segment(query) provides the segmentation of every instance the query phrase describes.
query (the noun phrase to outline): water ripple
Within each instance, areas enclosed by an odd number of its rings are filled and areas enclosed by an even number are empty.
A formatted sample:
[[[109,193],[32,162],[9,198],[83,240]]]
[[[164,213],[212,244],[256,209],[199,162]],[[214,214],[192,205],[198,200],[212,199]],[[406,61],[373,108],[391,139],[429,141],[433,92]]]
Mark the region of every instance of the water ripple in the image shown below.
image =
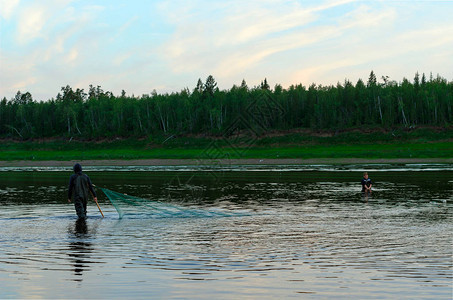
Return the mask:
[[[73,207],[65,200],[66,178],[56,185],[59,176],[49,175],[54,180],[25,176],[23,184],[4,180],[0,184],[2,209],[0,213],[0,279],[2,283],[1,296],[7,298],[33,297],[54,298],[78,298],[82,292],[87,298],[145,298],[151,295],[161,298],[196,298],[200,295],[212,298],[267,298],[303,296],[358,298],[447,298],[451,297],[452,279],[453,204],[451,200],[452,173],[382,173],[376,183],[376,189],[370,197],[363,197],[355,180],[358,174],[337,176],[337,172],[310,172],[279,176],[274,173],[233,173],[219,182],[211,182],[209,178],[198,179],[182,184],[169,184],[167,174],[130,173],[125,177],[109,173],[103,174],[104,184],[119,191],[140,197],[161,201],[157,210],[145,206],[119,219],[114,207],[99,195],[105,218],[100,216],[96,206],[91,201],[88,206],[89,217],[85,222],[77,221]],[[446,202],[434,202],[430,199],[446,199]]]

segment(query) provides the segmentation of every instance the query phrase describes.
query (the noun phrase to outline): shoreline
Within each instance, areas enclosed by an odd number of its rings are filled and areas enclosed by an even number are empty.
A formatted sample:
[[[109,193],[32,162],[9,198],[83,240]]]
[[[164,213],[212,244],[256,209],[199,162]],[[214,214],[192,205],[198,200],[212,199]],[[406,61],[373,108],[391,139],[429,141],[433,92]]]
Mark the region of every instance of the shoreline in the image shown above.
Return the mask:
[[[453,164],[453,158],[401,158],[387,159],[389,158],[377,159],[349,158],[325,158],[303,159],[248,159],[223,159],[213,160],[181,159],[152,159],[120,160],[116,159],[108,160],[85,160],[75,161],[77,160],[61,161],[54,160],[46,161],[20,160],[12,161],[0,161],[0,167],[72,167],[75,163],[79,163],[83,166],[187,166],[189,165],[194,166],[198,165],[202,166],[237,165],[306,165],[325,164],[329,165],[336,164],[403,164]]]

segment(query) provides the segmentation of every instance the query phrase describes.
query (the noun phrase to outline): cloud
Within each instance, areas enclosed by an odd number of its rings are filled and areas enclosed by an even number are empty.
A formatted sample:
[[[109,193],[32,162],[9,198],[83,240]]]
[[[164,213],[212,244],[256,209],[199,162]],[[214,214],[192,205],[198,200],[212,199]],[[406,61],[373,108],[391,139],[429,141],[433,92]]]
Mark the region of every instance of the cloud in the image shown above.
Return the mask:
[[[297,3],[293,3],[285,7],[265,7],[267,6],[256,7],[241,5],[237,8],[232,10],[221,22],[224,24],[219,24],[219,27],[224,30],[214,37],[216,46],[235,45],[261,39],[262,38],[273,34],[300,27],[314,20],[316,18],[307,11],[302,9]]]
[[[134,0],[126,3],[118,0],[95,2],[63,0],[1,0],[2,40],[0,47],[0,96],[14,95],[18,89],[31,91],[35,99],[47,99],[55,96],[60,86],[80,84],[77,88],[87,88],[88,84],[100,85],[106,90],[119,93],[121,89],[139,95],[160,87],[159,92],[171,92],[187,86],[194,86],[198,78],[213,74],[221,88],[228,88],[244,79],[251,85],[264,79],[287,86],[299,83],[333,84],[346,78],[366,77],[372,69],[397,79],[417,71],[431,71],[452,77],[453,62],[450,58],[453,45],[453,29],[449,21],[452,12],[449,3],[415,2],[335,0],[317,1],[283,0],[242,1],[234,0],[225,2],[201,0],[187,1],[165,1],[146,3]]]
[[[97,15],[103,10],[103,6],[93,5],[78,7],[72,6],[72,1],[44,1],[21,3],[16,7],[17,13],[17,18],[10,21],[8,36],[13,37],[6,43],[1,45],[0,52],[1,56],[0,91],[2,95],[10,95],[19,89],[32,91],[34,98],[45,99],[49,97],[49,85],[53,85],[50,89],[55,90],[61,85],[77,81],[77,77],[83,76],[84,64],[92,62],[86,57],[93,56],[96,49],[96,44],[102,36],[95,30],[103,25],[93,25]],[[35,91],[42,89],[42,93]]]
[[[70,64],[75,62],[79,54],[79,52],[77,48],[72,48],[68,53],[65,60],[67,64]]]
[[[174,27],[174,32],[163,47],[162,54],[174,72],[180,74],[213,74],[216,78],[230,82],[238,81],[246,74],[252,77],[246,79],[256,81],[260,78],[275,76],[277,82],[288,85],[301,82],[335,83],[349,77],[367,76],[371,69],[375,69],[389,61],[399,66],[391,69],[407,70],[411,67],[405,55],[413,56],[413,53],[425,53],[427,49],[451,48],[452,33],[448,26],[428,26],[422,18],[415,17],[419,12],[427,10],[424,5],[409,9],[402,5],[395,5],[391,2],[344,1],[328,1],[317,4],[296,1],[230,2],[228,7],[211,4],[207,6],[199,3],[178,8],[185,13],[183,18],[171,18],[170,21]]]
[[[382,75],[389,75],[391,79],[399,81],[404,77],[411,76],[417,71],[429,73],[443,65],[453,67],[453,60],[447,58],[453,48],[453,26],[442,26],[440,30],[437,25],[431,28],[403,30],[397,33],[388,34],[394,30],[394,26],[398,26],[394,12],[388,11],[382,11],[380,16],[375,14],[376,20],[387,21],[388,27],[375,31],[372,22],[367,21],[366,14],[355,20],[344,24],[344,28],[351,28],[333,41],[330,50],[311,55],[311,60],[299,68],[290,71],[286,81],[287,85],[300,83],[309,84],[313,82],[325,84],[333,84],[346,78],[354,81],[360,78],[365,79],[371,70]],[[443,72],[443,76],[452,76],[453,74]],[[395,25],[391,24],[394,19]]]
[[[19,3],[19,0],[0,0],[0,17],[6,19],[4,20],[8,20],[10,19]]]
[[[42,33],[43,28],[45,24],[46,19],[48,19],[48,15],[43,7],[36,6],[24,8],[20,14],[19,18],[18,27],[18,34],[17,38],[20,43],[26,43],[38,37],[45,37]]]
[[[23,92],[31,85],[35,84],[38,80],[34,74],[33,69],[34,68],[33,59],[27,58],[23,59],[21,64],[15,62],[21,61],[21,57],[17,55],[10,56],[6,56],[4,53],[0,52],[0,63],[1,67],[0,78],[0,86],[1,98],[7,95],[12,95],[19,90]],[[8,93],[5,93],[7,88]]]
[[[41,39],[44,41],[50,41],[56,34],[61,25],[74,20],[74,14],[68,14],[68,9],[67,5],[69,1],[52,1],[42,0],[38,2],[24,3],[19,7],[16,20],[17,30],[15,35],[16,39],[20,46],[23,46],[35,42],[35,39]]]
[[[210,4],[202,10],[192,11],[193,5],[178,8],[184,12],[185,17],[181,19],[171,18],[175,29],[173,34],[164,47],[162,52],[169,62],[175,72],[203,72],[208,70],[222,76],[231,76],[237,72],[254,66],[274,54],[305,46],[329,37],[337,31],[333,26],[313,28],[312,23],[318,22],[323,11],[353,2],[349,0],[331,1],[315,6],[303,6],[299,1],[267,1],[263,2],[247,1],[229,3],[228,8],[221,5]],[[172,9],[166,5],[164,13]],[[222,10],[222,15],[217,14],[218,10]]]
[[[343,1],[330,1],[314,6],[303,6],[300,2],[292,1],[269,1],[263,4],[246,2],[246,4],[231,5],[222,16],[212,15],[219,7],[213,6],[206,11],[198,13],[190,13],[188,7],[185,8],[186,16],[182,25],[175,19],[175,31],[173,35],[165,46],[163,51],[174,71],[181,73],[197,72],[213,74],[217,77],[234,81],[239,74],[249,73],[266,65],[267,72],[274,68],[284,74],[286,66],[290,68],[295,64],[300,64],[301,60],[311,65],[311,58],[301,55],[306,49],[318,46],[322,48],[322,44],[336,39],[353,30],[374,27],[383,22],[391,22],[395,17],[391,10],[379,11],[373,11],[362,5],[352,11],[350,7],[347,14],[334,16],[326,23],[322,14],[326,11],[355,2],[348,0]],[[280,66],[275,60],[278,56],[281,60]],[[285,53],[291,53],[291,56],[281,57]],[[206,24],[205,14],[210,15]],[[267,74],[260,74],[261,78],[266,78]]]
[[[128,28],[132,26],[134,22],[135,22],[140,18],[137,16],[135,16],[131,18],[118,29],[117,32],[111,39],[113,41],[115,40],[125,32]]]

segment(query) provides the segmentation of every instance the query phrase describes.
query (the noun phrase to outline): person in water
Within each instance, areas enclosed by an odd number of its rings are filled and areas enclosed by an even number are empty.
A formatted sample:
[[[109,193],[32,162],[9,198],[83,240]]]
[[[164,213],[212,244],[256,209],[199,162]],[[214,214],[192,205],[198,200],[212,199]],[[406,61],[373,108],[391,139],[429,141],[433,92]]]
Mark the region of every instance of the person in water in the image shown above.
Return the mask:
[[[71,175],[69,182],[68,195],[68,200],[69,204],[73,199],[76,212],[79,218],[85,219],[87,214],[87,202],[89,195],[89,191],[93,196],[95,201],[97,204],[97,196],[90,179],[86,174],[82,173],[82,168],[80,164],[76,163],[73,168],[75,174]]]
[[[371,179],[369,177],[367,172],[364,172],[363,175],[363,177],[361,181],[362,187],[362,192],[365,193],[371,193],[372,183]]]

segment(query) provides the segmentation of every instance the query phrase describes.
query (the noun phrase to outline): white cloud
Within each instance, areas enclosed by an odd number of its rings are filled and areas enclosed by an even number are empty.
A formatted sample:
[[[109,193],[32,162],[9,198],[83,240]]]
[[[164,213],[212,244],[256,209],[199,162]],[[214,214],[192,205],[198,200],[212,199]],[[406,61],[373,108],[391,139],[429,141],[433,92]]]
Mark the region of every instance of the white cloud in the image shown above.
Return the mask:
[[[48,17],[44,8],[37,6],[27,7],[22,10],[19,16],[18,27],[18,34],[17,38],[20,43],[27,43],[33,40],[38,37],[44,37],[42,31],[46,21]]]
[[[193,5],[177,8],[185,13],[183,19],[171,18],[176,31],[164,47],[163,52],[175,72],[214,72],[220,76],[231,76],[237,72],[254,66],[274,54],[308,45],[329,37],[329,35],[334,34],[337,30],[331,26],[320,29],[313,29],[311,23],[318,21],[322,11],[355,1],[348,0],[332,1],[316,6],[305,7],[299,1],[267,1],[263,2],[249,1],[233,2],[227,7],[211,4],[203,10],[191,11],[195,7],[200,7],[200,5]],[[166,6],[163,14],[173,8]],[[218,16],[217,11],[222,9],[223,14]]]
[[[444,65],[453,70],[452,50],[453,46],[453,26],[444,26],[441,31],[436,27],[419,30],[403,31],[396,34],[386,34],[381,32],[373,33],[364,25],[369,23],[365,18],[364,23],[357,23],[355,28],[350,30],[347,35],[336,40],[336,45],[327,53],[312,54],[311,59],[298,69],[290,71],[286,81],[287,85],[300,83],[309,84],[313,82],[325,84],[334,84],[338,81],[342,82],[344,78],[354,81],[360,78],[365,79],[372,69],[379,75],[389,75],[391,79],[399,81],[404,77],[411,77],[416,71],[428,73]],[[391,21],[392,15],[387,12],[383,12],[381,17],[388,16]],[[449,74],[444,72],[443,76],[452,76],[451,70]],[[359,37],[363,35],[368,35],[366,40]],[[345,24],[346,28],[351,24]]]
[[[75,62],[79,54],[79,50],[78,52],[77,48],[72,48],[68,53],[66,56],[66,63],[70,64]]]
[[[58,36],[58,32],[62,26],[75,20],[81,16],[76,16],[71,6],[68,6],[71,1],[56,1],[42,0],[38,2],[24,3],[20,6],[16,21],[17,26],[16,39],[21,46],[32,43],[37,39],[41,39],[45,42],[52,42],[53,38]]]
[[[304,7],[301,3],[292,1],[273,1],[262,4],[255,2],[246,2],[237,6],[231,5],[223,16],[208,17],[209,23],[203,16],[209,12],[204,12],[200,15],[196,13],[188,13],[189,8],[185,8],[186,16],[183,23],[175,20],[175,33],[165,46],[164,51],[170,64],[175,72],[184,73],[196,72],[205,74],[210,73],[221,79],[226,79],[230,81],[237,81],[237,74],[249,73],[263,65],[267,65],[268,72],[275,67],[278,71],[285,67],[304,62],[309,65],[313,62],[310,57],[302,57],[297,53],[292,57],[285,57],[282,61],[280,67],[272,58],[285,52],[301,50],[303,52],[305,48],[312,47],[341,36],[345,33],[353,30],[374,27],[382,22],[391,22],[395,17],[391,10],[386,10],[381,12],[371,11],[365,6],[360,7],[351,13],[330,20],[330,25],[325,24],[321,25],[314,24],[321,21],[323,11],[353,2],[349,0],[342,1],[330,1],[316,6]],[[212,12],[216,12],[216,7],[211,7]],[[269,74],[260,74],[261,79]],[[330,54],[335,57],[334,53]]]
[[[20,56],[13,54],[12,56],[6,55],[2,52],[0,52],[0,63],[1,67],[0,78],[0,94],[2,99],[5,96],[12,96],[19,90],[23,92],[31,85],[35,84],[38,81],[33,71],[34,66],[33,59],[25,58],[22,61]],[[21,64],[16,62],[21,61]]]
[[[111,39],[113,41],[115,40],[124,33],[127,29],[133,25],[133,23],[137,21],[140,18],[137,16],[135,16],[131,18],[118,29],[117,32]]]
[[[247,45],[239,52],[232,55],[227,55],[219,64],[216,69],[216,74],[220,74],[222,76],[234,76],[235,73],[245,69],[252,68],[262,61],[272,55],[290,50],[295,49],[314,44],[320,41],[333,37],[338,34],[338,31],[333,28],[323,28],[321,29],[312,29],[308,31],[297,32],[284,36],[280,36],[268,39],[258,44]],[[295,58],[287,58],[291,60]]]
[[[103,7],[94,5],[83,7],[73,7],[71,1],[42,1],[30,3],[21,3],[17,9],[16,27],[12,26],[9,28],[17,30],[9,34],[15,37],[7,46],[3,44],[0,49],[1,56],[0,91],[1,96],[14,94],[18,89],[31,91],[35,99],[48,99],[50,91],[58,90],[60,86],[75,82],[78,77],[84,76],[83,68],[94,60],[86,58],[95,54],[97,42],[101,35],[90,34],[100,26],[93,26],[96,15],[102,11]]]
[[[294,3],[285,7],[268,7],[264,6],[253,7],[249,5],[244,8],[242,4],[239,9],[233,9],[230,14],[223,19],[219,25],[221,32],[213,38],[219,42],[215,44],[219,46],[228,45],[235,45],[259,39],[270,35],[302,26],[314,20],[316,17],[305,10],[303,10],[298,4]]]
[[[439,73],[453,78],[452,70],[453,28],[446,17],[449,6],[445,2],[442,9],[430,2],[411,2],[338,0],[331,1],[262,0],[244,1],[234,0],[225,2],[201,0],[187,1],[165,1],[151,4],[133,0],[127,3],[120,1],[96,2],[85,2],[66,0],[46,0],[34,1],[0,0],[2,21],[8,19],[2,29],[2,42],[0,46],[0,96],[14,95],[17,89],[30,91],[35,98],[47,99],[54,96],[62,85],[85,84],[76,88],[86,88],[90,84],[101,85],[104,89],[119,93],[123,88],[129,93],[139,95],[160,87],[164,93],[195,86],[197,78],[213,74],[221,88],[229,88],[244,78],[250,86],[264,79],[287,86],[299,83],[333,84],[346,78],[353,80],[358,77],[366,77],[372,69],[379,70],[397,80],[416,71]]]
[[[0,0],[0,17],[5,18],[3,19],[8,20],[10,19],[19,3],[19,0]]]

